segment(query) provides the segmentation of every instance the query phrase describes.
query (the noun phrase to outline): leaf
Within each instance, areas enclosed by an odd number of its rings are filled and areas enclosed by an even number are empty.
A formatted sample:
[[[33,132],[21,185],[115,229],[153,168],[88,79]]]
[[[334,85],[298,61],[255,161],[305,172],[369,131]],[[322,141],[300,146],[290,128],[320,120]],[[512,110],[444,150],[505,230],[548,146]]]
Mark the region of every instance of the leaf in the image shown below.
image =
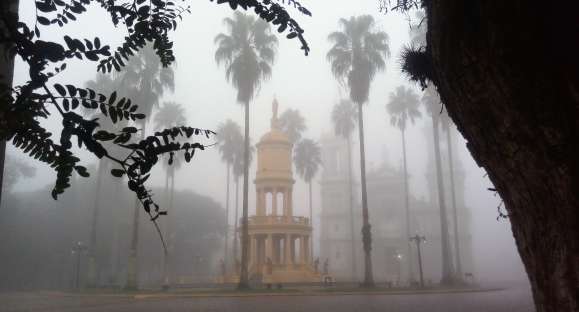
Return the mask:
[[[117,96],[117,94],[115,90],[110,96],[108,101],[109,105],[113,105],[116,100]]]
[[[38,16],[37,20],[40,24],[45,25],[50,25],[50,21],[45,17],[41,16]]]
[[[64,87],[63,86],[59,84],[55,84],[54,87],[56,90],[60,95],[60,96],[64,96],[66,95],[66,91]]]
[[[111,172],[112,175],[116,177],[122,177],[125,173],[125,171],[121,169],[112,169]]]
[[[75,96],[77,92],[76,93],[76,88],[74,86],[70,85],[66,85],[66,87],[70,96]]]

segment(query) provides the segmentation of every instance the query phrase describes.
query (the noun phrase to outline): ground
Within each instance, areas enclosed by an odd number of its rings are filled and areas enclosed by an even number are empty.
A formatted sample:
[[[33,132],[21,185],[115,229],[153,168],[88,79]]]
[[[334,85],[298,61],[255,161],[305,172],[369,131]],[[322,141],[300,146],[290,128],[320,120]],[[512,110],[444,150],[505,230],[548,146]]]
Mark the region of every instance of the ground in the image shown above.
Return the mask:
[[[223,293],[216,297],[210,294],[174,293],[165,294],[151,293],[132,295],[93,294],[89,295],[68,294],[59,292],[38,292],[4,293],[0,294],[0,312],[47,311],[109,311],[113,312],[144,311],[172,311],[205,311],[249,312],[270,311],[278,312],[325,311],[337,312],[348,311],[361,311],[365,312],[382,311],[396,312],[409,311],[479,312],[477,311],[511,312],[534,311],[529,287],[514,286],[509,288],[472,292],[448,292],[424,294],[377,293],[369,294],[362,294],[353,291],[349,294],[339,293],[309,293],[288,291],[271,295],[257,293],[240,295]]]

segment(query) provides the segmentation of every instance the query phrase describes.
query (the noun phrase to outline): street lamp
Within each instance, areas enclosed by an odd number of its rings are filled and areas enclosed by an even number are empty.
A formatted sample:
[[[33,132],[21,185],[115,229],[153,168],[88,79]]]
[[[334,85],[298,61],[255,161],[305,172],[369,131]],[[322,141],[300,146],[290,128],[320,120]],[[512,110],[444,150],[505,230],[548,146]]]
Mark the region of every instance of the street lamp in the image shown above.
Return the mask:
[[[80,264],[81,254],[87,250],[87,246],[82,242],[78,240],[77,244],[72,247],[71,252],[72,255],[76,255],[76,259],[75,276],[75,286],[74,284],[75,289],[79,289],[80,271]]]
[[[420,284],[422,288],[424,287],[423,272],[421,254],[421,243],[425,243],[427,239],[423,236],[419,236],[417,233],[415,236],[409,238],[411,242],[414,241],[417,247],[418,257],[419,266],[420,280]]]
[[[398,253],[397,253],[395,257],[397,262],[397,286],[400,286],[401,274],[401,261],[403,257],[402,254]]]

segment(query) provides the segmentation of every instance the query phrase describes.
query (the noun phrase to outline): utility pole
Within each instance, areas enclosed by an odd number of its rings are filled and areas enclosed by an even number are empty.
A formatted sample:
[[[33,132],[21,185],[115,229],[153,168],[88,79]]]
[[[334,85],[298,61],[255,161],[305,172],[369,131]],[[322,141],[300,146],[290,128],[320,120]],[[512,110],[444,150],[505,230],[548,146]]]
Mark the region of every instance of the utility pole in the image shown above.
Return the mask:
[[[408,238],[411,240],[409,241],[414,241],[417,247],[418,259],[419,267],[420,281],[420,285],[423,289],[424,285],[423,274],[422,262],[421,253],[421,244],[426,242],[426,238],[423,236],[419,236],[417,233],[415,236]]]

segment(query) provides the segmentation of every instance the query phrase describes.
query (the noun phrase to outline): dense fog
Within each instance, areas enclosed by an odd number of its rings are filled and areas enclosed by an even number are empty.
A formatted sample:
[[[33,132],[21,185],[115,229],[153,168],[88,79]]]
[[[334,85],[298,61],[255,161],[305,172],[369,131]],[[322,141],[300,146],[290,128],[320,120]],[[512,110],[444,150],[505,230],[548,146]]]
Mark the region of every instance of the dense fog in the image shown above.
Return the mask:
[[[249,105],[251,142],[254,147],[272,127],[273,102],[277,102],[280,117],[287,109],[297,110],[304,119],[306,128],[300,136],[318,143],[321,153],[321,164],[311,183],[313,219],[313,261],[318,258],[320,271],[327,259],[327,269],[339,282],[361,281],[363,277],[361,228],[360,159],[357,125],[352,133],[351,152],[356,260],[352,258],[350,249],[343,250],[330,244],[339,237],[351,238],[349,219],[333,220],[332,209],[345,204],[329,192],[331,180],[346,173],[347,141],[335,134],[332,113],[334,106],[349,98],[349,91],[334,78],[326,55],[332,46],[327,35],[340,29],[339,19],[369,13],[375,18],[375,29],[387,33],[390,57],[385,60],[385,70],[377,72],[370,86],[368,100],[364,105],[364,122],[369,221],[372,226],[374,277],[377,283],[391,282],[406,283],[417,271],[415,248],[408,255],[404,227],[404,183],[401,129],[391,123],[391,115],[386,107],[396,89],[402,85],[417,95],[420,116],[406,122],[405,135],[409,198],[410,234],[426,235],[423,253],[424,275],[430,284],[441,280],[440,228],[432,120],[422,101],[424,91],[401,74],[400,51],[412,41],[408,25],[419,22],[414,14],[380,13],[376,0],[358,1],[309,1],[308,6],[314,17],[298,16],[311,48],[310,55],[304,56],[298,43],[280,34],[270,79],[262,81]],[[56,201],[49,196],[55,177],[54,171],[8,146],[0,221],[1,289],[66,289],[85,283],[89,263],[87,250],[78,247],[78,242],[88,247],[92,231],[96,231],[96,270],[98,286],[123,287],[126,281],[135,199],[123,180],[110,175],[111,164],[77,149],[91,175],[88,179],[75,176],[71,187]],[[209,148],[196,152],[191,162],[167,167],[165,160],[158,164],[147,184],[158,202],[170,214],[159,219],[160,229],[166,242],[171,264],[171,283],[186,285],[215,283],[223,273],[222,262],[227,251],[226,270],[233,270],[236,261],[232,254],[241,252],[235,240],[235,206],[241,219],[242,179],[235,179],[236,173],[230,173],[230,187],[227,191],[227,168],[216,137],[198,139]],[[500,218],[501,200],[483,170],[476,165],[456,127],[452,123],[447,130],[440,128],[440,148],[453,263],[455,258],[448,146],[449,138],[453,149],[455,195],[459,226],[460,255],[463,275],[482,285],[528,283],[513,238],[508,219]],[[225,67],[216,63],[216,34],[228,32],[223,20],[234,12],[209,1],[197,1],[170,38],[175,41],[174,88],[165,87],[146,125],[148,134],[164,124],[171,125],[172,118],[156,117],[162,109],[175,102],[182,108],[177,118],[189,126],[216,131],[229,119],[238,124],[243,135],[243,106],[237,102],[237,90],[226,80]],[[152,222],[141,211],[139,223],[138,277],[141,287],[157,288],[162,284],[164,256],[163,246]],[[121,43],[127,31],[102,21],[108,18],[103,9],[94,6],[77,22],[68,26],[44,30],[41,37],[61,42],[63,34],[81,38],[101,37],[113,47]],[[55,78],[56,82],[107,88],[96,73],[96,63],[72,61],[65,72]],[[293,168],[293,215],[309,218],[309,185]],[[256,214],[257,199],[255,183],[258,156],[254,153],[249,172],[249,216]],[[30,22],[35,18],[32,0],[21,0],[20,19]],[[17,60],[14,84],[24,83],[28,78],[26,66]],[[46,127],[56,130],[60,121],[56,118]],[[229,196],[229,214],[226,220],[226,192]],[[352,260],[358,262],[355,274],[350,269]],[[123,74],[107,74],[112,81]],[[131,94],[121,89],[118,94]]]

